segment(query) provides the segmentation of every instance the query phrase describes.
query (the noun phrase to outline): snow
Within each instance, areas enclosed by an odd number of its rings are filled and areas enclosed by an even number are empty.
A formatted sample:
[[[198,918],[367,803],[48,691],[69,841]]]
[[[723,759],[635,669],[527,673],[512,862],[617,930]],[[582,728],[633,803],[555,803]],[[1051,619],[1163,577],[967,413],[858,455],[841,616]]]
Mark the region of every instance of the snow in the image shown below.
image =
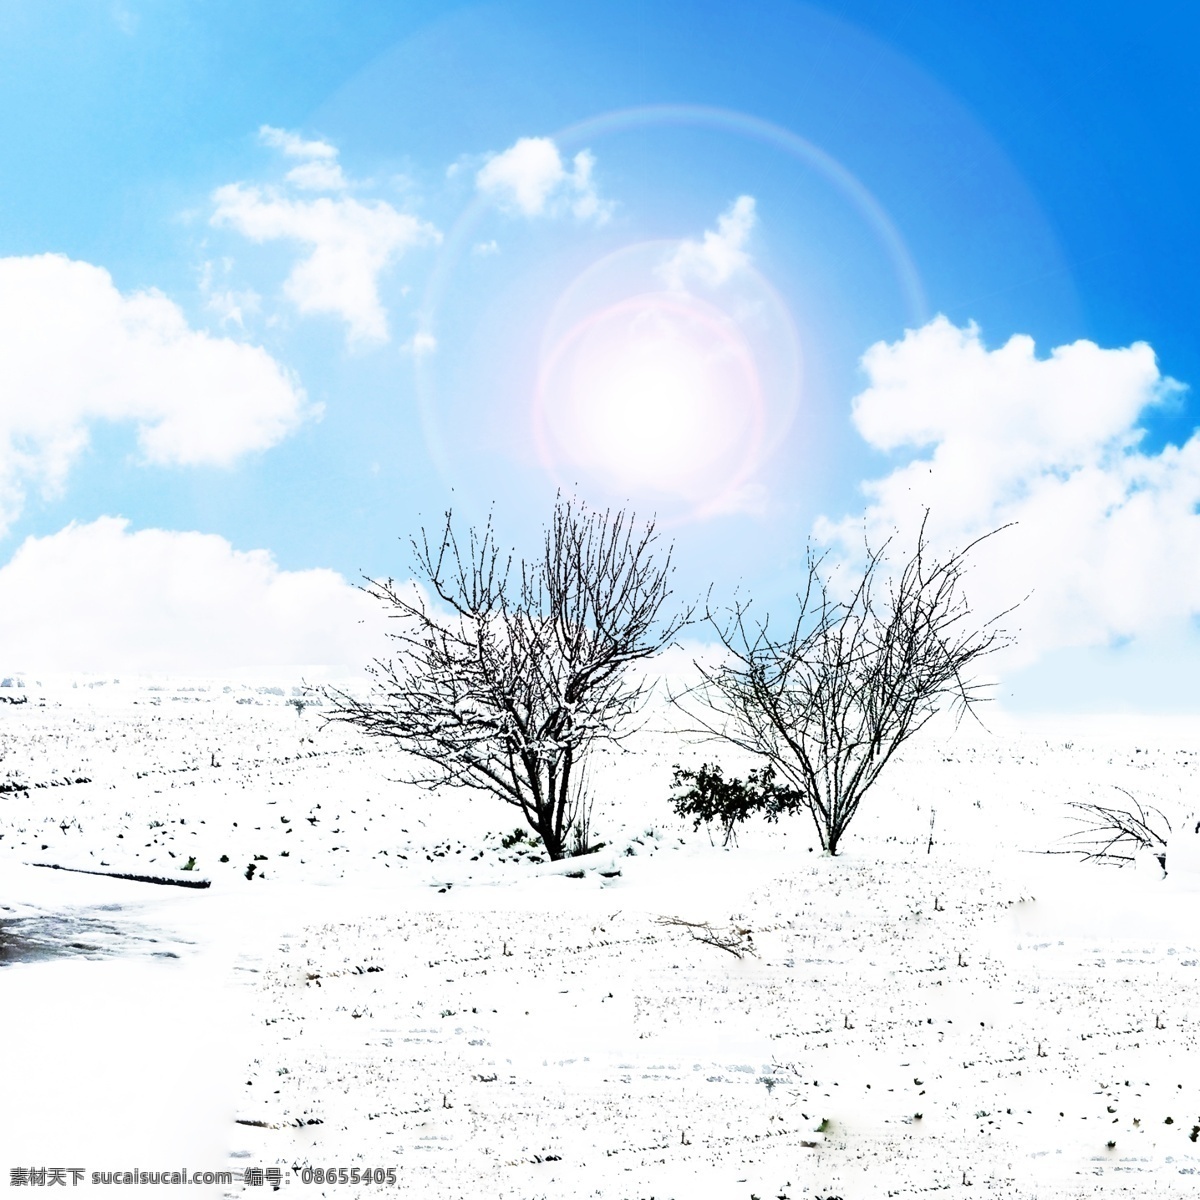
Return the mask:
[[[0,713],[0,999],[6,1029],[0,1168],[73,1166],[96,1170],[394,1167],[400,1193],[431,1197],[866,1198],[947,1192],[1026,1197],[1194,1195],[1200,1166],[1200,1078],[1195,1069],[1200,1016],[1200,838],[1194,833],[1200,718],[989,718],[990,728],[935,729],[909,747],[868,797],[837,859],[821,856],[805,821],[747,827],[728,849],[674,817],[667,802],[673,763],[736,758],[652,728],[593,766],[593,834],[609,844],[587,858],[551,865],[511,834],[517,812],[459,789],[433,794],[402,782],[407,766],[394,749],[321,724],[319,707],[297,707],[302,681],[101,679],[9,680]],[[1068,801],[1119,802],[1118,785],[1173,819],[1167,876],[1147,857],[1121,870],[1045,853],[1073,828]],[[757,954],[740,957],[701,943],[662,916],[748,930]],[[38,863],[211,882],[204,890],[161,886],[28,865]],[[388,1185],[309,1184],[305,1192],[350,1198]],[[243,1194],[241,1180],[209,1194]]]

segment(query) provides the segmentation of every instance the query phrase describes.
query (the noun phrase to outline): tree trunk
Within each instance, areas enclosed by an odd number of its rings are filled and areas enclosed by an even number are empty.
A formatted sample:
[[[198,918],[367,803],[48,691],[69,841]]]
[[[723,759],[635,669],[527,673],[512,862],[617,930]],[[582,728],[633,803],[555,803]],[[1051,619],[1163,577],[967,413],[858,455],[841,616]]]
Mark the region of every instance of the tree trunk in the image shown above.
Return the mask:
[[[536,824],[532,827],[541,839],[544,847],[551,861],[559,861],[565,857],[563,836],[557,827],[555,805],[553,800],[538,810]]]
[[[823,820],[815,805],[810,805],[810,812],[813,818],[818,834],[819,841],[822,851],[831,855],[836,854],[836,846],[839,839],[839,833],[830,829]]]

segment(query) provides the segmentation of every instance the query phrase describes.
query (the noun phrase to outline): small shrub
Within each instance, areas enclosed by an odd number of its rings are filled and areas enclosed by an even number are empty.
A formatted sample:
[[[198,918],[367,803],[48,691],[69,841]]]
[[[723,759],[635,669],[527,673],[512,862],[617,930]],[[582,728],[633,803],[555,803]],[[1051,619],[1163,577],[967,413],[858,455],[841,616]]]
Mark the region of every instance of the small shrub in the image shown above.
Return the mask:
[[[763,768],[751,771],[745,781],[738,778],[725,779],[720,765],[702,764],[698,770],[685,769],[678,765],[674,766],[672,805],[678,816],[693,818],[693,828],[698,830],[701,824],[720,823],[726,845],[735,838],[734,827],[756,813],[761,813],[769,820],[775,820],[783,812],[791,812],[802,804],[800,792],[776,784],[774,768],[769,764]]]
[[[526,844],[533,845],[537,844],[524,828],[518,827],[510,834],[501,837],[501,847],[506,850],[518,845]]]

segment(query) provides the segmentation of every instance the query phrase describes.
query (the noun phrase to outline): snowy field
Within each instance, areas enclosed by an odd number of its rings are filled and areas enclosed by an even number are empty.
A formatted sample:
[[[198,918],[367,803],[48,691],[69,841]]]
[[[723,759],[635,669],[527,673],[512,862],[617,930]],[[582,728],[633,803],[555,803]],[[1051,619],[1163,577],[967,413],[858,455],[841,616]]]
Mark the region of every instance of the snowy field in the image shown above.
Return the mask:
[[[600,1197],[622,1200],[875,1198],[932,1195],[1185,1197],[1200,1194],[1200,871],[1192,844],[1174,840],[1166,880],[1152,860],[1121,870],[1045,854],[1070,827],[1068,800],[1122,801],[1117,785],[1179,820],[1199,807],[1200,718],[1012,720],[988,713],[989,729],[941,730],[914,744],[866,801],[837,859],[822,858],[806,822],[748,827],[728,850],[670,812],[671,766],[721,754],[652,730],[593,770],[593,835],[609,844],[590,857],[552,866],[512,835],[518,814],[487,798],[428,793],[404,783],[401,755],[321,723],[319,708],[297,705],[299,679],[239,682],[79,679],[0,687],[0,1008],[5,1020],[0,1169],[77,1166],[92,1171],[281,1169],[293,1193],[349,1197],[385,1191],[423,1197]],[[396,1184],[302,1183],[303,1167],[394,1169]],[[739,957],[700,942],[664,915],[734,931],[757,952]],[[42,864],[212,882],[209,888],[166,887],[34,866]],[[242,1181],[206,1193],[243,1194]]]

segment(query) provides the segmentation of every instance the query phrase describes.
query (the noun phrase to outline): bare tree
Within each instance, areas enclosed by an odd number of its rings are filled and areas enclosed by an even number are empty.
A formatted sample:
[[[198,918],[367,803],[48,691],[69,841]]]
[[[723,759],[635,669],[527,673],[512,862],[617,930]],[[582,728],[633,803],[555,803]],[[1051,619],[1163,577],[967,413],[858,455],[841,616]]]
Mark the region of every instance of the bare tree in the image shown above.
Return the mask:
[[[398,623],[395,655],[368,668],[375,684],[366,700],[330,688],[331,719],[348,722],[369,734],[389,738],[427,765],[414,780],[431,788],[446,785],[484,789],[517,808],[554,860],[586,850],[588,797],[581,783],[588,751],[600,741],[619,742],[630,732],[626,721],[640,706],[648,686],[628,669],[667,646],[690,618],[690,612],[661,617],[670,595],[671,552],[657,560],[654,523],[639,525],[626,511],[600,513],[559,495],[539,559],[517,561],[499,551],[490,519],[481,533],[471,528],[464,549],[455,533],[450,512],[438,541],[412,539],[416,576],[433,594],[396,585],[392,579],[368,580],[364,590],[387,606]]]
[[[900,746],[920,730],[944,704],[957,709],[959,717],[984,698],[983,689],[967,676],[970,668],[1009,639],[994,626],[1004,612],[981,626],[974,623],[960,584],[965,558],[983,537],[940,561],[930,554],[925,531],[926,512],[913,554],[895,573],[887,570],[888,541],[873,551],[868,545],[861,577],[845,599],[835,598],[823,558],[808,551],[806,583],[793,624],[779,637],[772,632],[769,617],[754,621],[750,602],[737,602],[723,613],[705,613],[727,655],[715,668],[696,663],[702,681],[672,698],[698,725],[690,731],[718,738],[765,760],[786,785],[772,789],[775,800],[765,808],[768,819],[778,815],[779,796],[788,808],[806,808],[814,820],[823,850],[834,855],[862,800]]]

